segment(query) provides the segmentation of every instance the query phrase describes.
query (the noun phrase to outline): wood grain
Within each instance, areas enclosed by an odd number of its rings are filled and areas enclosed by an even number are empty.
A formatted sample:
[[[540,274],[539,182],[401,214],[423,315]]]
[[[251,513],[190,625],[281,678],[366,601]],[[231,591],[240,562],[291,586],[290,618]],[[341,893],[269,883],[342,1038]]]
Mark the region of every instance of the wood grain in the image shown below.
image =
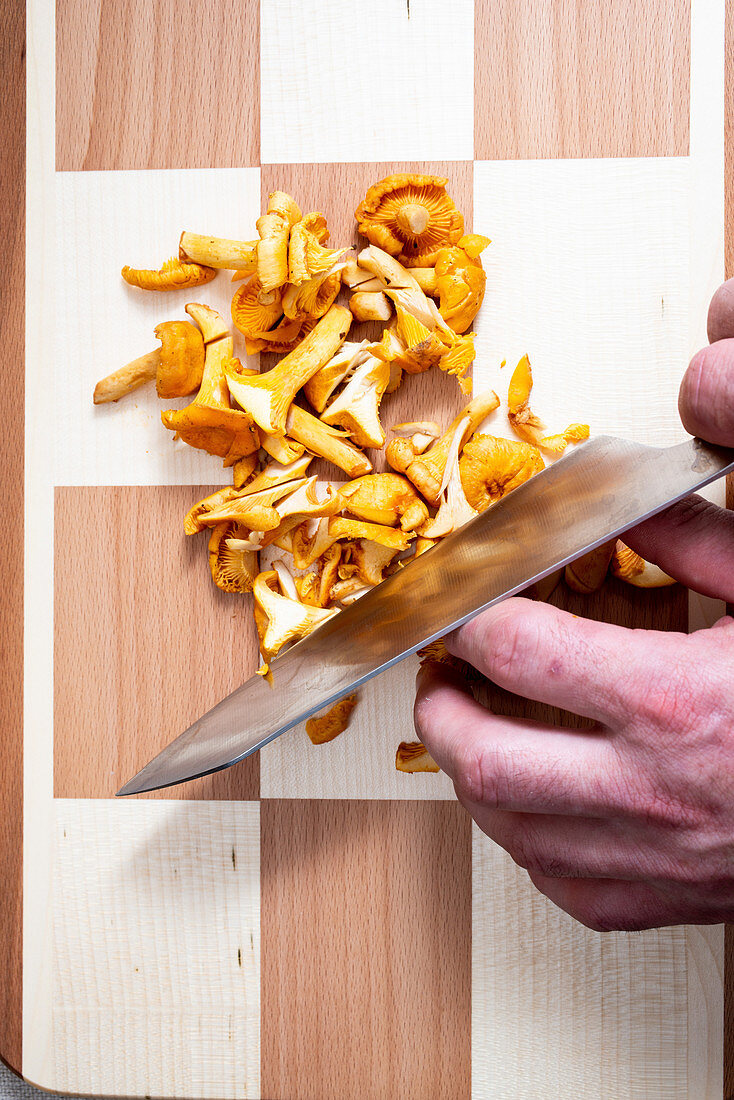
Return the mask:
[[[261,804],[262,990],[262,1095],[270,1100],[360,1100],[364,1097],[460,1100],[469,1096],[471,865],[470,819],[457,803],[433,803],[264,800]]]
[[[182,527],[185,511],[213,487],[60,487],[55,493],[55,596],[54,707],[55,711],[54,794],[62,798],[108,798],[152,757],[199,716],[245,680],[257,665],[257,643],[249,597],[220,592],[212,583],[208,568],[206,535],[184,536]],[[232,769],[157,793],[151,797],[214,799],[256,799],[259,794],[259,757],[254,755]]]
[[[475,158],[480,159],[516,159],[578,157],[654,156],[687,155],[689,138],[690,0],[606,0],[602,3],[580,3],[575,0],[497,0],[477,5],[475,27]]]
[[[56,167],[60,170],[227,167],[259,164],[260,83],[259,76],[259,1],[251,0],[137,0],[57,0]]]
[[[448,177],[447,190],[463,215],[467,232],[472,228],[473,206],[473,162],[382,162],[376,163],[263,165],[261,175],[262,204],[265,209],[270,191],[281,189],[293,194],[303,211],[321,210],[327,218],[331,236],[329,246],[334,247],[350,244],[359,249],[369,243],[358,235],[354,212],[369,186],[388,175],[400,172],[416,172]],[[404,376],[402,384],[395,393],[384,398],[381,407],[381,419],[385,427],[405,421],[433,419],[446,426],[465,402],[454,379],[436,369],[421,375]],[[349,334],[349,340],[378,339],[384,325],[354,323]],[[382,451],[367,451],[376,471],[388,468]],[[318,471],[327,477],[343,479],[344,475],[325,462]],[[276,363],[278,357],[262,354],[261,369],[268,369]],[[340,299],[348,305],[349,294],[345,289]]]
[[[24,387],[25,203],[25,3],[15,0],[0,6],[0,70],[3,74],[4,93],[2,153],[0,157],[0,229],[5,246],[7,270],[3,288],[2,341],[5,396],[4,429],[0,438],[0,454],[6,510],[0,533],[0,572],[3,578],[3,597],[0,601],[0,858],[2,862],[2,888],[0,892],[0,1058],[19,1074],[22,1062],[22,982],[23,702]]]
[[[725,51],[725,92],[724,115],[725,134],[724,145],[725,167],[725,226],[724,237],[725,259],[725,273],[727,278],[734,278],[734,0],[726,0]],[[725,930],[724,1009],[724,1100],[734,1099],[734,925],[728,925]],[[734,510],[734,476],[727,479],[727,507]],[[734,616],[734,606],[728,606],[728,613]]]

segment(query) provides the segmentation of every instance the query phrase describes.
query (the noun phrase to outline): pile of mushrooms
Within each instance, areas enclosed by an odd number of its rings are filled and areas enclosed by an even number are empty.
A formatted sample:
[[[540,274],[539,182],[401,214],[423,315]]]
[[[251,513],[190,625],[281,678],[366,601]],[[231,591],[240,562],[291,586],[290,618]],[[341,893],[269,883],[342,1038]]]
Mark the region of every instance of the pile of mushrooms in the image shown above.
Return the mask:
[[[371,187],[355,213],[359,231],[369,242],[355,257],[347,248],[327,249],[328,227],[322,213],[302,214],[293,197],[276,190],[257,224],[258,239],[244,242],[183,232],[178,257],[157,271],[123,268],[123,279],[135,288],[159,291],[202,285],[227,268],[241,285],[232,299],[232,320],[248,355],[268,349],[284,356],[263,374],[243,364],[235,354],[235,335],[219,312],[200,302],[185,306],[190,321],[165,321],[154,330],[161,345],[96,384],[94,404],[112,402],[154,379],[160,398],[192,397],[186,408],[163,410],[161,421],[183,443],[218,457],[232,470],[232,483],[193,504],[183,520],[186,535],[207,532],[211,579],[226,593],[252,593],[262,660],[259,672],[272,682],[271,661],[283,651],[544,468],[544,454],[552,459],[589,434],[588,426],[576,424],[550,435],[529,407],[533,376],[527,355],[520,360],[509,383],[507,415],[516,440],[486,433],[485,424],[501,403],[493,390],[474,396],[448,425],[421,421],[386,426],[383,406],[407,376],[436,368],[455,376],[462,394],[470,396],[475,333],[468,332],[485,296],[486,276],[479,256],[490,240],[464,231],[463,218],[448,195],[444,177],[394,174]],[[609,573],[643,588],[672,582],[620,543],[600,549],[566,569],[566,582],[578,592],[593,592]],[[307,723],[307,734],[316,745],[330,742],[346,729],[358,698],[353,695]],[[439,770],[421,743],[401,743],[395,767],[408,772]],[[348,339],[354,322],[381,321],[380,338]],[[315,458],[327,461],[339,472],[332,482],[308,470]],[[383,451],[390,471],[376,473],[368,451]],[[444,647],[435,642],[424,657],[451,661]],[[558,578],[551,578],[534,593],[547,599]],[[337,300],[343,287],[350,293],[345,306]]]

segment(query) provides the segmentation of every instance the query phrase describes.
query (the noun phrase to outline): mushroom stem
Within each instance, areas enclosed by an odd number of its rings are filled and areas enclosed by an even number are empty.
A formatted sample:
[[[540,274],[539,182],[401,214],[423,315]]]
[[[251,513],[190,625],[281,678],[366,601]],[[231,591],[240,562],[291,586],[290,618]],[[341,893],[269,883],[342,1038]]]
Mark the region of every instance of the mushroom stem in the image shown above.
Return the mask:
[[[215,268],[254,271],[257,265],[257,241],[244,242],[187,232],[182,232],[179,245],[179,255],[182,260],[186,259]]]
[[[156,378],[158,368],[161,361],[160,349],[156,349],[136,359],[99,381],[94,390],[93,401],[95,405],[117,401],[122,397]]]
[[[429,212],[423,205],[416,203],[407,203],[400,208],[396,215],[397,224],[406,236],[419,236],[426,230],[430,217]]]

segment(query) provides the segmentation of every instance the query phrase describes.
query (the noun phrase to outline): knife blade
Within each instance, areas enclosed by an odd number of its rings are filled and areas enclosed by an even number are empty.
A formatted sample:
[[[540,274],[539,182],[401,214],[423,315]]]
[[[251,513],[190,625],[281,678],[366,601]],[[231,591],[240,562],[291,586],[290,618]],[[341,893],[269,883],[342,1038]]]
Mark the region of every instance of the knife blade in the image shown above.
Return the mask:
[[[273,687],[257,674],[215,706],[163,750],[117,793],[121,796],[155,790],[227,768],[396,663],[480,613],[724,474],[734,470],[734,452],[692,439],[673,447],[655,448],[603,435],[578,447],[376,587],[271,663]]]

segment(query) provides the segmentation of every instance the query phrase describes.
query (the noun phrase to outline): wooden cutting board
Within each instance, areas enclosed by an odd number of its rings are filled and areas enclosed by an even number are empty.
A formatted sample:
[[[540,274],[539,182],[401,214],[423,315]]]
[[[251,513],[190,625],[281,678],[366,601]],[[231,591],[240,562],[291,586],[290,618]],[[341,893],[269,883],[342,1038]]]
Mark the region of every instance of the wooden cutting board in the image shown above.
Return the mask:
[[[6,96],[0,205],[10,260],[4,300],[6,426],[1,438],[7,515],[0,534],[5,597],[0,605],[2,740],[0,747],[0,1054],[15,1071],[44,1088],[88,1095],[285,1098],[416,1097],[718,1098],[734,1030],[723,1026],[724,930],[683,928],[601,937],[576,925],[534,892],[521,872],[470,825],[444,776],[401,776],[391,766],[396,743],[410,737],[411,667],[381,678],[366,688],[355,727],[332,745],[314,749],[299,730],[235,769],[152,797],[115,802],[114,790],[174,735],[255,669],[256,647],[248,602],[211,588],[203,547],[180,535],[183,510],[226,476],[215,463],[169,447],[149,396],[100,412],[89,405],[95,378],[144,350],[156,320],[180,315],[186,295],[138,297],[119,286],[119,266],[162,261],[184,228],[247,238],[267,192],[284,187],[307,209],[325,211],[335,243],[353,239],[353,209],[370,183],[393,170],[441,172],[470,227],[491,236],[488,301],[479,316],[475,389],[506,384],[499,363],[529,349],[536,365],[538,408],[551,423],[589,417],[593,427],[664,443],[675,436],[675,389],[688,355],[701,339],[704,303],[722,275],[723,0],[609,0],[586,6],[566,0],[377,0],[366,9],[355,0],[210,0],[58,0],[33,0],[28,9],[6,3],[0,18]],[[572,611],[632,626],[686,630],[689,600],[681,588],[646,594],[611,585],[588,601],[560,587],[553,600]],[[391,401],[388,420],[449,416],[460,403],[452,382],[435,372],[409,380]],[[496,709],[547,717],[547,710],[493,690]],[[734,0],[728,0],[728,108],[734,100]],[[730,271],[734,134],[727,116]],[[226,305],[229,289],[222,275],[203,298]]]

